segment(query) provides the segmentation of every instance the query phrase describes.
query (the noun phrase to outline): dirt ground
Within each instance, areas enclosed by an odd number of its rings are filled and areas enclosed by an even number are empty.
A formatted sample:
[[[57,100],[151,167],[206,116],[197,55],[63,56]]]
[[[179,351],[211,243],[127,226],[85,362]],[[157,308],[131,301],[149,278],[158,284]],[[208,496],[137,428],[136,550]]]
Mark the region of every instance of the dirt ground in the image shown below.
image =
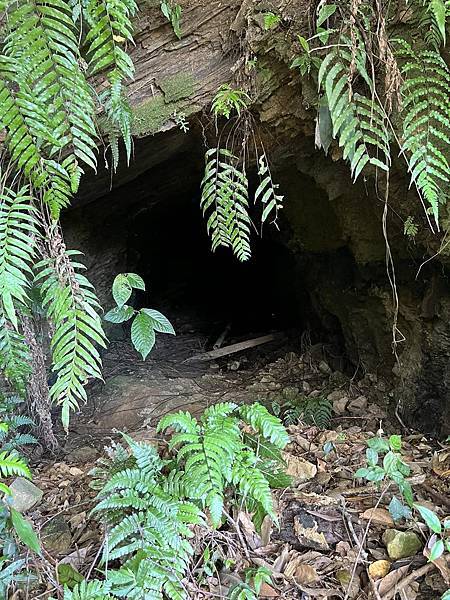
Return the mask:
[[[38,528],[45,552],[39,568],[43,578],[22,598],[60,598],[61,584],[56,575],[60,564],[69,564],[87,578],[96,572],[103,534],[98,524],[88,516],[96,498],[89,473],[104,449],[126,431],[136,438],[162,442],[154,429],[161,415],[181,409],[199,413],[212,402],[227,401],[239,403],[259,401],[274,409],[293,394],[331,399],[334,417],[326,430],[300,421],[289,426],[291,442],[286,451],[287,472],[294,477],[290,489],[274,492],[280,518],[280,529],[267,522],[257,534],[248,515],[240,511],[234,515],[237,529],[202,532],[195,541],[200,555],[206,544],[223,558],[233,558],[234,569],[202,574],[202,585],[189,582],[191,598],[225,597],[247,566],[267,566],[272,574],[272,583],[262,585],[261,597],[286,598],[405,599],[438,599],[448,586],[449,566],[443,558],[440,564],[429,563],[421,551],[405,559],[391,560],[382,539],[385,531],[395,527],[387,508],[389,494],[380,502],[376,485],[354,479],[354,473],[364,462],[367,439],[379,433],[403,433],[405,459],[412,468],[411,479],[418,501],[433,508],[442,518],[450,513],[448,489],[450,470],[450,448],[413,431],[403,431],[400,423],[386,412],[390,394],[388,384],[374,374],[346,374],[331,367],[340,363],[330,348],[321,344],[310,345],[307,336],[290,335],[273,343],[211,362],[188,361],[190,357],[209,349],[214,342],[189,323],[178,323],[178,337],[161,336],[150,359],[143,364],[126,341],[113,342],[105,358],[105,383],[92,387],[90,404],[74,420],[60,455],[39,460],[35,468],[34,482],[44,493],[42,502],[28,514]],[[368,575],[371,564],[389,559],[389,573],[382,577]],[[423,524],[415,523],[411,527],[425,544],[429,536]],[[401,531],[412,525],[395,525]]]

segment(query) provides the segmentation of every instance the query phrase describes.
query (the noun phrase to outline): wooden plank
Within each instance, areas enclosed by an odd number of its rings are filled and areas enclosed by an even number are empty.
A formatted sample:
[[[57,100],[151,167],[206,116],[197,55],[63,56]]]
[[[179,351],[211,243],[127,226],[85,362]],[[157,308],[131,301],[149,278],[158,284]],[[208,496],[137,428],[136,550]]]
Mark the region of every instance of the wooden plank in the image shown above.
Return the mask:
[[[284,338],[284,335],[281,331],[276,333],[270,334],[247,340],[227,346],[190,357],[183,362],[204,361],[208,361],[213,360],[255,347],[277,340]]]

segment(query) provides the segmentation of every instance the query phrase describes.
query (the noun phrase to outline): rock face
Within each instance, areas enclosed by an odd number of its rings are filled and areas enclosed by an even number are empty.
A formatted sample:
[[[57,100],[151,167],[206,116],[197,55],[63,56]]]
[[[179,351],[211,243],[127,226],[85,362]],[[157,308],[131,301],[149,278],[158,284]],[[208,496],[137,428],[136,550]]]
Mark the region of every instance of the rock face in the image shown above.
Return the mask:
[[[135,156],[129,167],[122,162],[114,178],[106,169],[86,178],[73,210],[66,214],[64,223],[68,245],[85,251],[89,274],[106,309],[110,307],[110,286],[116,273],[133,269],[161,287],[180,272],[193,279],[197,276],[192,265],[204,266],[209,285],[203,294],[215,302],[210,274],[221,270],[225,258],[211,258],[198,205],[205,147],[218,144],[208,105],[221,84],[231,81],[249,81],[256,100],[252,107],[257,134],[263,139],[271,161],[274,176],[285,197],[279,232],[266,230],[262,242],[255,240],[255,257],[264,255],[260,244],[279,250],[282,265],[269,274],[261,265],[260,280],[271,284],[258,292],[259,299],[278,292],[279,310],[296,314],[306,328],[320,330],[325,338],[339,339],[347,359],[362,371],[390,376],[396,391],[391,399],[374,382],[374,391],[384,403],[391,402],[403,419],[431,433],[450,431],[450,293],[447,282],[448,251],[444,247],[438,258],[423,265],[416,279],[420,264],[439,250],[441,238],[428,232],[422,210],[401,166],[391,172],[387,233],[396,271],[397,315],[386,270],[386,245],[381,224],[384,205],[376,195],[372,179],[352,183],[348,166],[341,161],[338,147],[331,146],[328,157],[314,148],[316,84],[289,68],[294,51],[285,28],[265,32],[261,19],[268,3],[236,0],[207,2],[183,2],[183,38],[178,40],[160,12],[158,1],[145,4],[136,23],[136,46],[132,54],[136,67],[136,80],[129,85],[129,97],[134,110]],[[288,3],[279,0],[269,3],[286,24],[306,33],[309,2]],[[414,241],[404,236],[402,224],[410,215],[421,225]],[[177,126],[176,113],[185,113],[191,129],[185,134]],[[244,63],[250,57],[256,67],[249,76]],[[113,337],[121,334],[118,328],[111,331]],[[178,292],[183,297],[185,281]]]

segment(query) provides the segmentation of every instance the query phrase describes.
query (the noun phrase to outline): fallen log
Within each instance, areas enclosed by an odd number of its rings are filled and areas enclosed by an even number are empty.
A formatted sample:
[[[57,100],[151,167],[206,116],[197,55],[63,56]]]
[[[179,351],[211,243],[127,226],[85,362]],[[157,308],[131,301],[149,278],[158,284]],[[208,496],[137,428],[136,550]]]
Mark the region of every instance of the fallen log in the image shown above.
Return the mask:
[[[247,340],[200,354],[195,355],[186,359],[184,362],[205,361],[213,360],[248,349],[256,347],[269,342],[279,340],[285,337],[283,332],[278,332],[276,333],[270,334]]]

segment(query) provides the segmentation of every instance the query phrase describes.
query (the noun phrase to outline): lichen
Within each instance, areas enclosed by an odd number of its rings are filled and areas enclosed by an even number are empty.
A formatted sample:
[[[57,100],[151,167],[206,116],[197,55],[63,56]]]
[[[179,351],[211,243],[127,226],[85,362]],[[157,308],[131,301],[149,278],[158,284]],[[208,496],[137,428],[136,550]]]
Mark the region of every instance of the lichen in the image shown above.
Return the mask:
[[[165,78],[157,82],[163,92],[166,103],[172,103],[177,102],[180,100],[188,98],[193,95],[195,88],[195,81],[192,75],[188,73],[182,73]]]
[[[133,108],[133,112],[132,135],[141,136],[149,134],[154,134],[159,131],[164,124],[169,120],[174,109],[173,106],[166,104],[162,96],[156,96]]]

